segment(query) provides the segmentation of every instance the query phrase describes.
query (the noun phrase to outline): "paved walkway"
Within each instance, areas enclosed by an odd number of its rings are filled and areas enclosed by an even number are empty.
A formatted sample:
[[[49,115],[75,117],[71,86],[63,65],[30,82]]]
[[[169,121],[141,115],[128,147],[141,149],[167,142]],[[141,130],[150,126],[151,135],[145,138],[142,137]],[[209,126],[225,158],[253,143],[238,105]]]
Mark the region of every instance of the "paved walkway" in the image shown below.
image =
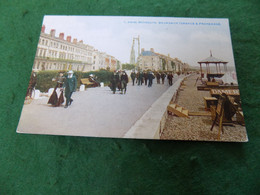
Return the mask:
[[[129,82],[126,94],[120,94],[117,90],[116,94],[112,94],[112,92],[108,87],[100,88],[90,88],[83,92],[77,92],[73,93],[73,103],[69,108],[65,109],[63,107],[53,107],[47,104],[48,98],[34,100],[28,105],[24,105],[17,131],[22,133],[45,134],[70,135],[79,136],[108,137],[123,137],[126,132],[136,123],[150,107],[169,87],[167,83],[163,84],[154,84],[150,89],[146,86],[133,86]],[[174,79],[174,82],[178,79]]]

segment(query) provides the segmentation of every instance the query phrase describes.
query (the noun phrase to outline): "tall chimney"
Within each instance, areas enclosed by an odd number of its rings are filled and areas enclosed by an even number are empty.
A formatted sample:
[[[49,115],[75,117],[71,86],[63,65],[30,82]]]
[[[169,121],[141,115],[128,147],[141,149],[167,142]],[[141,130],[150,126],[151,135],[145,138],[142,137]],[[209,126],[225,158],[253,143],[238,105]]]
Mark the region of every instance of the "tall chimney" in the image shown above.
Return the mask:
[[[60,33],[59,35],[59,39],[64,40],[64,33]]]
[[[71,36],[67,36],[67,41],[70,42],[71,42]]]
[[[50,33],[51,37],[55,37],[55,34],[56,30],[55,29],[51,29]]]
[[[150,51],[153,52],[154,52],[154,48],[150,48]]]
[[[73,40],[73,43],[77,44],[75,43],[77,43],[77,39],[75,37]]]
[[[45,25],[43,25],[41,29],[41,32],[44,33],[45,33]]]

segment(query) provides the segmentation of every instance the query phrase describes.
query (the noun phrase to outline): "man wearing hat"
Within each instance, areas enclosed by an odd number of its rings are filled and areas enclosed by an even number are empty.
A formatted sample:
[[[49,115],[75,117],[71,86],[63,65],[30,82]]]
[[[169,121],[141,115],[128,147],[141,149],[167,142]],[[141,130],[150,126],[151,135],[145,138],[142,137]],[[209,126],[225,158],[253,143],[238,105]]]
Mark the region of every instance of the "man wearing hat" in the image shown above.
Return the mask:
[[[133,85],[134,87],[134,84],[136,76],[135,70],[132,70],[131,74],[130,75],[130,76],[132,80]]]
[[[173,76],[172,72],[169,72],[167,76],[168,82],[171,87],[172,85]]]
[[[72,93],[76,91],[77,87],[77,80],[75,76],[73,75],[73,71],[71,70],[69,71],[68,72],[68,76],[66,78],[65,83],[64,81],[65,93],[66,103],[64,108],[67,108],[72,103],[73,99],[71,99]]]
[[[149,71],[147,78],[148,76],[148,87],[152,87],[153,81],[153,80],[155,77],[153,72],[151,71]]]
[[[121,81],[121,93],[122,95],[124,91],[124,95],[126,93],[128,80],[128,76],[125,71],[123,71],[120,79]]]
[[[97,80],[97,76],[96,76],[92,74],[90,74],[89,77],[89,81],[93,83],[92,87],[96,87],[100,86],[100,84]]]

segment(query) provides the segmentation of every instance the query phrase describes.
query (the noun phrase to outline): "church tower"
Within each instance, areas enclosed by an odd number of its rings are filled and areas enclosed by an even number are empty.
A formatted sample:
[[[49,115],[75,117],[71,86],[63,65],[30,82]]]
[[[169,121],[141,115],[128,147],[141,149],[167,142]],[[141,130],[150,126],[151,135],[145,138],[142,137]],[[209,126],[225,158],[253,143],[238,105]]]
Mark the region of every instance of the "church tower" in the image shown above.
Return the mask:
[[[133,40],[132,47],[130,57],[130,64],[135,64],[135,55],[134,44],[134,42],[135,44],[134,39]]]

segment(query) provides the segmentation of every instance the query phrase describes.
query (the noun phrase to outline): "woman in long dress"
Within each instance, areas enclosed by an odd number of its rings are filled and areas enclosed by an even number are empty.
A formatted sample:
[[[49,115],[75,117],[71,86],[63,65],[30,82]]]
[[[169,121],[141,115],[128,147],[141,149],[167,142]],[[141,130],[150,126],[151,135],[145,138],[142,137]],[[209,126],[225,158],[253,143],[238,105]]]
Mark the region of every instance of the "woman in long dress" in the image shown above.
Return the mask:
[[[61,105],[64,101],[63,93],[63,89],[62,89],[65,77],[64,78],[62,71],[61,73],[60,71],[59,76],[52,80],[57,82],[56,86],[52,94],[49,99],[48,104],[50,104],[54,106],[55,107],[57,107]]]

